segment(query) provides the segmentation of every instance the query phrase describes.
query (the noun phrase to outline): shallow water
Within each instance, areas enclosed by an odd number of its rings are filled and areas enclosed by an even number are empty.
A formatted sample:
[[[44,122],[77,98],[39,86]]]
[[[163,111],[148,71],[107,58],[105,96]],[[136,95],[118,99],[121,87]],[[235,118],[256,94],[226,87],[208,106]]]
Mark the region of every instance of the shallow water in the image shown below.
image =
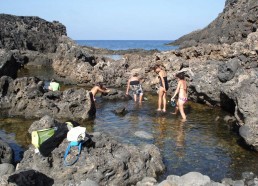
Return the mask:
[[[236,133],[231,131],[229,126],[224,122],[223,118],[227,114],[218,108],[211,109],[210,107],[194,103],[188,102],[185,108],[188,120],[182,123],[180,115],[175,116],[169,113],[173,111],[172,107],[168,105],[168,110],[166,114],[156,112],[157,101],[157,95],[148,95],[148,101],[143,103],[142,105],[136,104],[132,101],[128,102],[99,102],[97,114],[93,127],[94,131],[100,131],[107,132],[115,136],[121,141],[136,144],[148,143],[155,144],[161,150],[167,170],[164,175],[159,176],[161,180],[166,178],[166,176],[171,174],[182,175],[191,171],[197,171],[209,176],[215,181],[219,181],[225,177],[231,177],[237,179],[241,178],[241,173],[245,171],[252,171],[257,174],[258,170],[256,163],[258,159],[257,153],[249,151],[238,145],[239,137]],[[154,136],[153,140],[140,139],[133,134],[137,131],[146,131]],[[122,117],[114,114],[112,110],[121,107],[126,107],[129,113]],[[221,118],[216,122],[217,116]]]
[[[179,115],[175,116],[169,113],[174,109],[169,104],[167,114],[155,112],[157,95],[147,95],[148,100],[141,104],[143,105],[136,104],[132,101],[125,102],[123,101],[104,101],[97,97],[97,112],[96,119],[82,123],[82,125],[87,127],[87,132],[100,131],[109,133],[120,141],[137,145],[146,143],[155,144],[161,151],[166,168],[166,172],[159,177],[159,181],[165,179],[167,175],[173,174],[182,175],[190,171],[197,171],[209,176],[216,181],[220,181],[225,177],[230,177],[234,179],[239,179],[243,171],[253,171],[256,175],[258,171],[256,164],[258,158],[256,152],[249,151],[238,145],[239,137],[236,133],[232,132],[223,120],[226,113],[217,108],[212,109],[206,106],[188,102],[185,108],[188,120],[183,123]],[[19,118],[7,118],[0,120],[0,133],[2,138],[7,140],[15,150],[16,157],[16,161],[20,160],[20,155],[30,143],[30,138],[27,132],[30,125],[33,121]],[[154,140],[148,140],[140,138],[134,135],[135,131],[146,131],[154,136]],[[121,116],[114,114],[113,109],[124,107],[129,111],[125,116]],[[217,117],[222,118],[215,122]]]
[[[219,181],[226,177],[230,177],[234,179],[240,179],[243,171],[251,171],[258,175],[258,169],[257,165],[258,159],[258,153],[245,149],[241,144],[241,138],[234,132],[230,128],[223,119],[227,113],[218,108],[212,108],[202,105],[190,102],[186,103],[185,110],[188,118],[186,122],[181,121],[180,115],[175,116],[169,113],[173,111],[173,107],[168,104],[168,110],[166,114],[155,111],[157,107],[157,95],[149,94],[145,97],[149,98],[142,105],[136,104],[132,101],[105,101],[98,97],[96,102],[97,110],[96,118],[91,121],[87,121],[81,124],[87,127],[87,132],[100,131],[109,133],[120,141],[137,145],[146,143],[155,144],[161,151],[166,168],[165,173],[160,176],[159,180],[165,179],[167,175],[173,174],[182,175],[191,171],[197,171],[209,176],[215,181]],[[33,120],[27,120],[20,118],[0,118],[0,136],[8,142],[15,151],[15,158],[16,162],[21,159],[21,155],[30,143],[30,137],[27,131]],[[18,77],[25,76],[31,76],[35,71],[35,76],[39,77],[43,76],[51,78],[51,71],[39,69],[38,71],[34,69],[27,71],[21,71]],[[140,138],[133,134],[137,131],[144,131],[154,136],[154,140],[148,140]],[[113,109],[124,107],[129,111],[125,116],[121,116],[114,114]],[[63,90],[69,87],[62,85],[61,88]],[[220,119],[216,121],[219,116]]]
[[[42,80],[51,80],[51,79],[54,75],[55,73],[52,67],[48,66],[41,67],[37,66],[25,66],[25,67],[19,70],[17,76],[20,77],[29,77],[33,76],[38,78]]]

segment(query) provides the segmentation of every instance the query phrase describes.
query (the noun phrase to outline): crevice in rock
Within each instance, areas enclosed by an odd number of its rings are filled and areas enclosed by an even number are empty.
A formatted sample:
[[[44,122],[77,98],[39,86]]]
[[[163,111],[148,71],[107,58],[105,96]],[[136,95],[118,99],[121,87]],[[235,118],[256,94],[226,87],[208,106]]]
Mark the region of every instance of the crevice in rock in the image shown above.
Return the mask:
[[[234,115],[235,111],[235,107],[236,105],[233,99],[229,98],[225,93],[221,92],[220,95],[220,100],[221,108],[222,108],[226,111],[233,115]]]
[[[7,95],[9,86],[9,82],[7,81],[5,81],[3,86],[2,97],[6,96]]]

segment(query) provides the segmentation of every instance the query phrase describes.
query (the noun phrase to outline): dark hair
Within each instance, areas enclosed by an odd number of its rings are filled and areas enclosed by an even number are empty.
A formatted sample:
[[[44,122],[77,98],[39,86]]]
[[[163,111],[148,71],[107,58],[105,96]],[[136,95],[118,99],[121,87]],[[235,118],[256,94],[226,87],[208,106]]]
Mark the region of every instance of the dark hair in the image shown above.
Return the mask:
[[[153,68],[155,71],[157,68],[161,68],[160,65],[156,64]]]
[[[185,78],[185,74],[183,72],[179,72],[181,73],[176,74],[176,77],[180,79],[180,80],[184,80]]]
[[[103,85],[103,83],[99,82],[95,85],[98,86],[102,89],[104,88]]]
[[[133,76],[134,77],[138,77],[140,75],[138,73],[134,73]]]

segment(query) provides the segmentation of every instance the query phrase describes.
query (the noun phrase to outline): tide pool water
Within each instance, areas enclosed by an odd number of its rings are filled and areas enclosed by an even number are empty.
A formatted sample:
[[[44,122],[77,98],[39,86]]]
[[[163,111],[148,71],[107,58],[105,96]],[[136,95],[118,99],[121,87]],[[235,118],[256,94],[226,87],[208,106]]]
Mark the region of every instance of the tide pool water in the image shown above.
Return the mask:
[[[175,109],[168,103],[167,113],[156,112],[157,106],[157,95],[151,93],[143,95],[148,98],[141,105],[136,104],[132,101],[105,101],[98,97],[96,103],[97,111],[96,118],[91,121],[86,121],[80,124],[86,127],[88,132],[104,132],[108,133],[121,142],[137,145],[146,144],[155,144],[160,150],[167,170],[159,177],[159,181],[165,179],[167,175],[175,174],[176,175],[182,175],[192,171],[197,171],[208,176],[215,181],[221,181],[224,177],[229,177],[235,180],[241,178],[241,173],[245,171],[251,171],[258,175],[258,169],[257,165],[258,159],[257,153],[249,150],[242,145],[240,136],[231,130],[229,125],[222,119],[228,114],[219,108],[211,108],[207,106],[189,102],[185,105],[185,111],[187,115],[187,121],[182,123],[180,115],[175,116],[169,113]],[[15,151],[15,161],[19,161],[23,152],[30,144],[30,138],[27,132],[30,125],[34,121],[20,118],[5,118],[3,115],[0,119],[0,136],[8,142]],[[44,80],[51,79],[54,73],[53,69],[35,68],[21,70],[18,75],[19,77],[30,76],[36,76]],[[113,110],[117,109],[124,106],[129,112],[124,116],[114,114]],[[144,131],[154,137],[151,139],[146,139],[140,138],[134,133]],[[70,88],[63,85],[61,85],[61,91]],[[81,88],[73,84],[72,88]]]
[[[136,49],[153,50],[158,49],[156,50],[163,51],[174,50],[178,48],[179,47],[173,46],[169,46],[165,44],[172,42],[169,40],[75,40],[79,45],[84,46],[89,46],[99,48],[103,48],[113,50],[121,50]]]
[[[157,112],[157,94],[144,94],[148,100],[139,105],[133,101],[105,101],[98,97],[96,103],[97,111],[95,120],[90,121],[86,121],[80,124],[86,127],[88,132],[104,132],[109,134],[119,141],[125,143],[133,144],[139,146],[143,144],[154,144],[160,149],[166,168],[164,174],[160,175],[159,180],[163,180],[169,175],[173,174],[178,175],[182,175],[191,171],[197,171],[209,176],[212,180],[219,181],[226,177],[230,177],[234,179],[240,179],[243,171],[251,171],[258,175],[258,169],[257,165],[258,159],[257,153],[246,149],[239,143],[241,139],[235,132],[231,131],[229,126],[223,119],[227,113],[218,108],[214,108],[190,102],[187,102],[185,109],[187,116],[187,121],[182,123],[180,115],[175,116],[171,114],[174,108],[168,103],[167,113]],[[30,143],[30,138],[27,130],[33,121],[16,118],[2,118],[0,121],[0,131],[1,137],[4,136],[15,150],[16,158],[17,162],[19,159],[19,154],[25,150]],[[129,111],[125,116],[117,115],[112,110],[124,107]],[[143,131],[154,137],[147,139],[141,138],[135,134]]]

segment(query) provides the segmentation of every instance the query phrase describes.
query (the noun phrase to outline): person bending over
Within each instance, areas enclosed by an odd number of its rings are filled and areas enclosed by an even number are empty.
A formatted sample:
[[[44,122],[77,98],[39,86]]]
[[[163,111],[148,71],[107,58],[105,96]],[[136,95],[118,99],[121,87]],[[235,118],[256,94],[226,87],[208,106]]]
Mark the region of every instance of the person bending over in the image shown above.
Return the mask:
[[[176,76],[178,80],[178,84],[175,92],[172,98],[171,99],[171,100],[175,100],[174,99],[177,94],[179,94],[178,97],[177,105],[175,109],[175,112],[171,114],[177,114],[177,113],[179,109],[181,115],[184,121],[185,119],[186,121],[186,116],[184,110],[184,104],[186,103],[187,99],[187,85],[185,79],[184,73],[181,72],[181,73],[176,74]]]
[[[52,79],[48,88],[48,90],[56,91],[60,90],[60,84],[53,79]]]
[[[89,93],[91,98],[95,101],[96,99],[95,98],[96,94],[100,92],[101,93],[107,93],[111,91],[105,87],[104,87],[102,83],[99,83],[93,87],[90,91]]]
[[[142,101],[143,93],[142,87],[140,83],[140,79],[138,75],[138,73],[134,73],[132,77],[130,77],[127,84],[126,95],[130,94],[129,93],[129,89],[131,88],[134,96],[134,101],[137,102],[137,96],[139,96],[139,103],[143,102]]]
[[[159,82],[160,86],[158,92],[158,107],[157,111],[161,111],[166,112],[166,96],[168,88],[169,88],[167,79],[167,75],[165,71],[163,70],[162,69],[160,65],[156,65],[154,68],[155,72],[158,74]],[[163,109],[161,109],[162,103],[163,105]]]

